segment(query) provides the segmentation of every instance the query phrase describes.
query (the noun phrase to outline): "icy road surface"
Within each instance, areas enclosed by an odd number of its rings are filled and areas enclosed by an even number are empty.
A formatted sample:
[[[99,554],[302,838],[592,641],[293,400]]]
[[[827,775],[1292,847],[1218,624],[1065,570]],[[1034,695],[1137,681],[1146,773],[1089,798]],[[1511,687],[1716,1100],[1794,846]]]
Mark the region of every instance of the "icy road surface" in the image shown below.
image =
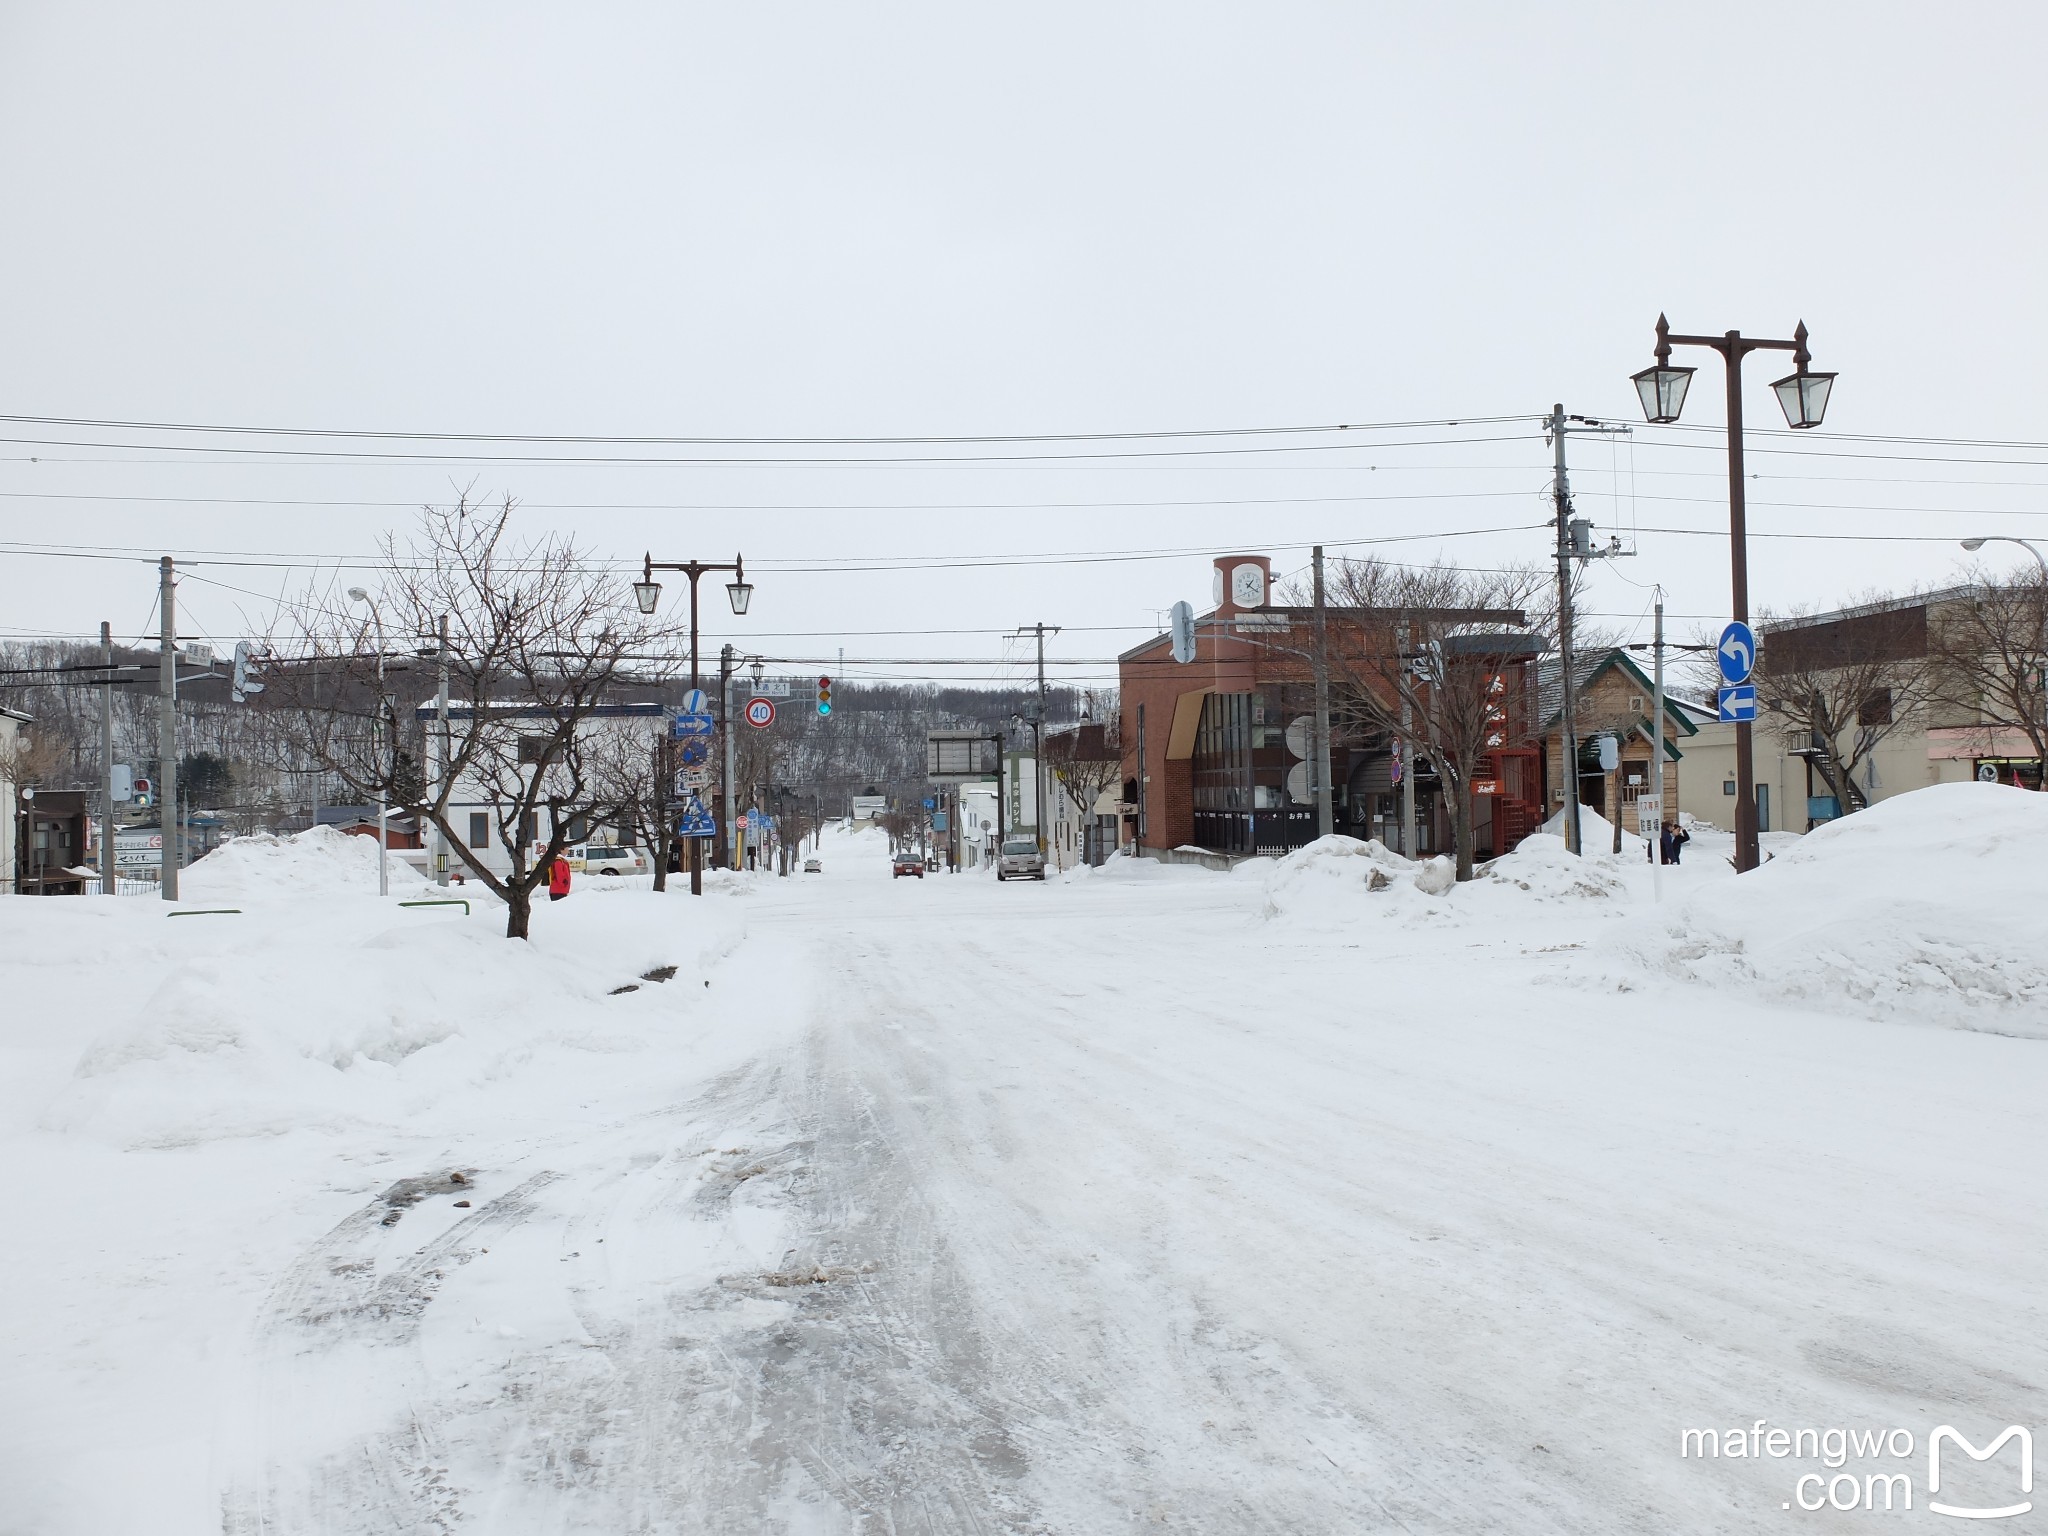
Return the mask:
[[[81,1084],[72,1063],[97,1035],[39,1008],[6,1024],[11,1235],[0,1278],[9,1349],[0,1398],[0,1533],[407,1533],[1586,1532],[1852,1530],[1883,1515],[1785,1512],[1802,1461],[1681,1459],[1687,1427],[1958,1427],[2048,1426],[2041,1165],[2046,1044],[1995,1034],[1791,1011],[1667,982],[1621,991],[1584,950],[1648,893],[1647,871],[1622,870],[1620,901],[1539,888],[1460,913],[1413,894],[1383,921],[1319,923],[1276,911],[1257,872],[1001,885],[968,875],[891,881],[877,844],[828,839],[825,873],[704,897],[588,892],[537,916],[536,956],[504,983],[494,916],[398,930],[372,900],[308,898],[293,910],[171,923],[124,901],[88,935],[110,955],[77,1007],[127,1016],[159,986],[225,1000],[190,1017],[249,1016],[235,1044],[150,1041]],[[460,1034],[340,1059],[209,1077],[279,1011],[381,1009],[402,1022],[425,991]],[[76,922],[6,929],[8,984],[48,990]],[[1724,877],[1702,856],[1674,884]]]

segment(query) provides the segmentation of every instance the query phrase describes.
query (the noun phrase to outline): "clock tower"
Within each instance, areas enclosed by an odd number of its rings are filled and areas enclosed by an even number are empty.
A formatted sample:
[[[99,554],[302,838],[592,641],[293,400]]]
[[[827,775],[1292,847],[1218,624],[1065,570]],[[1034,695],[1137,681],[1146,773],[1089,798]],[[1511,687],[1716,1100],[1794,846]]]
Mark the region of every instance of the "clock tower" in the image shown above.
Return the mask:
[[[1237,611],[1261,609],[1271,600],[1271,558],[1263,555],[1230,555],[1215,559],[1211,593],[1216,613],[1226,616]]]

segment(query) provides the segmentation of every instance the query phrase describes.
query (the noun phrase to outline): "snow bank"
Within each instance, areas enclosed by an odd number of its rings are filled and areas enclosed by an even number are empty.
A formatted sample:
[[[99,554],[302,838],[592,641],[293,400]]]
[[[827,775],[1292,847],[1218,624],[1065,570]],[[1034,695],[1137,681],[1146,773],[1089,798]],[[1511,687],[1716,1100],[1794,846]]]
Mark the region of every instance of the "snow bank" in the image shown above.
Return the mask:
[[[1608,842],[1594,842],[1594,825],[1600,819],[1590,814],[1582,830],[1588,850],[1584,857],[1571,855],[1562,836],[1540,831],[1527,837],[1511,853],[1487,863],[1465,889],[1509,889],[1543,902],[1560,900],[1619,903],[1628,895],[1622,866],[1646,866],[1641,838],[1625,838],[1624,853],[1618,857],[1607,852]],[[1601,835],[1611,838],[1611,827]]]
[[[1606,853],[1613,856],[1615,825],[1590,807],[1580,806],[1580,830],[1584,849],[1593,854]],[[1621,857],[1632,855],[1639,861],[1646,861],[1647,842],[1643,837],[1624,828],[1622,832]],[[1562,846],[1564,840],[1566,811],[1561,809],[1539,828],[1540,833],[1556,838]]]
[[[44,1116],[48,1129],[80,1131],[126,1146],[176,1146],[318,1126],[401,1125],[436,1102],[513,1077],[559,1072],[565,1059],[640,1053],[702,1002],[706,976],[745,936],[744,913],[726,902],[678,908],[678,898],[636,894],[539,907],[530,943],[507,940],[496,903],[464,918],[454,909],[399,910],[393,903],[318,901],[174,923],[139,903],[121,903],[139,948],[157,958],[154,980],[82,1053],[71,1084]],[[665,983],[647,976],[663,966],[676,968]],[[128,938],[100,929],[101,945]]]
[[[350,835],[322,825],[291,836],[261,834],[232,838],[180,872],[180,897],[189,901],[218,902],[351,894],[376,895],[378,888],[378,850],[375,838]],[[394,854],[389,861],[389,879],[394,888],[422,884],[417,872]]]
[[[2039,909],[2048,861],[2048,796],[1999,785],[1966,783],[1930,787],[1888,800],[1816,830],[1748,876],[1715,883],[1682,903],[1630,924],[1605,942],[1606,955],[1695,985],[1749,990],[1770,1000],[1869,1017],[1892,1017],[2048,1039],[2048,955],[2041,946]]]
[[[1539,833],[1529,837],[1513,852],[1481,867],[1471,882],[1456,883],[1454,861],[1442,855],[1418,862],[1407,859],[1378,843],[1338,835],[1322,838],[1276,861],[1266,861],[1266,916],[1323,914],[1355,917],[1420,916],[1435,922],[1447,917],[1546,912],[1562,903],[1596,903],[1618,913],[1629,896],[1623,858],[1595,852],[1581,859],[1568,854],[1562,838]]]

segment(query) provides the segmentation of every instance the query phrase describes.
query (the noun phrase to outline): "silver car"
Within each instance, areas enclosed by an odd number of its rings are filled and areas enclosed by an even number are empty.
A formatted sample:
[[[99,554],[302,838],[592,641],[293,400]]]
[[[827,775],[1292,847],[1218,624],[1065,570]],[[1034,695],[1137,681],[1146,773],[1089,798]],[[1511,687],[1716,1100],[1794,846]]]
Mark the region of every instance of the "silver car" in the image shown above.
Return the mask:
[[[1002,841],[997,861],[996,876],[999,881],[1011,878],[1034,878],[1042,881],[1046,878],[1045,861],[1035,840],[1014,838]]]

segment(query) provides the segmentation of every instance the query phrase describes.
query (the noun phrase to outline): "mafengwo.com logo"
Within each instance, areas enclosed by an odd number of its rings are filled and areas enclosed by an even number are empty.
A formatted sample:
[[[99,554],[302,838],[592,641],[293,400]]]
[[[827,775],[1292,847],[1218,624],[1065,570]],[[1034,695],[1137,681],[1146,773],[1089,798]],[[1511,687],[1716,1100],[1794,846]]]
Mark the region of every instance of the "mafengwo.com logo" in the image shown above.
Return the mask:
[[[1797,1471],[1787,1465],[1791,1485],[1780,1507],[1789,1511],[1901,1511],[1915,1509],[1919,1438],[1903,1427],[1868,1429],[1786,1429],[1759,1419],[1746,1428],[1684,1430],[1681,1436],[1682,1458],[1767,1459],[1809,1464]],[[1978,1445],[1952,1425],[1941,1424],[1925,1437],[1924,1481],[1918,1490],[1929,1513],[1966,1519],[1987,1520],[2027,1515],[2033,1508],[2033,1449],[2030,1429],[2010,1424]]]

